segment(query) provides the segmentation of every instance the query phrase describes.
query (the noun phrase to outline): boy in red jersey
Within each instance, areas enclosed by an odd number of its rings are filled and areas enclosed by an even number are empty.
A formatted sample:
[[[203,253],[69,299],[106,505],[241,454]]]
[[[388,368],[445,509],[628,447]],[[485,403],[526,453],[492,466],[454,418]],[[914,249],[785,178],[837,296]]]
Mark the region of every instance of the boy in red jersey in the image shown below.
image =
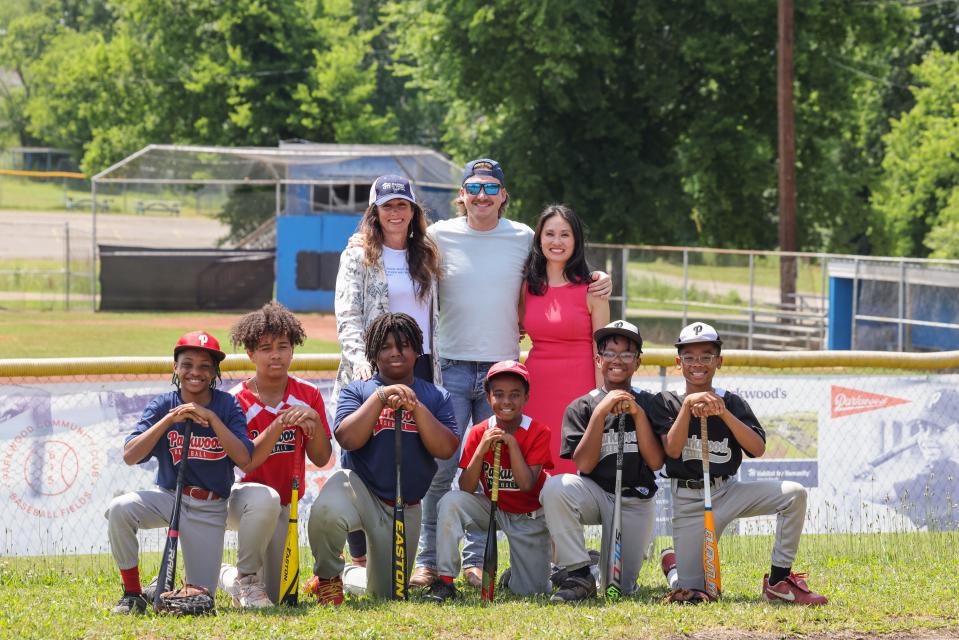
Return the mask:
[[[487,373],[484,388],[494,415],[470,429],[465,440],[459,466],[463,470],[459,480],[460,491],[449,492],[440,501],[438,515],[437,553],[439,578],[430,585],[426,598],[440,603],[458,596],[452,578],[459,573],[459,542],[468,531],[477,532],[487,530],[491,509],[491,487],[495,444],[502,443],[497,518],[497,527],[505,533],[510,546],[510,566],[505,585],[511,592],[522,595],[550,593],[550,539],[538,497],[547,476],[546,471],[553,468],[549,427],[522,414],[529,397],[529,375],[525,366],[511,359],[494,364]],[[472,493],[481,482],[484,493]]]
[[[256,375],[229,390],[237,399],[246,417],[248,434],[254,445],[252,462],[242,469],[246,474],[233,488],[228,505],[227,527],[238,531],[238,549],[237,566],[221,565],[220,586],[232,595],[234,606],[249,608],[266,607],[278,602],[281,559],[286,538],[295,462],[299,459],[300,487],[304,486],[304,453],[314,465],[323,467],[331,456],[330,432],[320,391],[315,385],[288,374],[295,347],[303,343],[305,335],[301,324],[291,312],[279,303],[270,302],[257,311],[243,316],[230,331],[234,347],[242,345],[256,368]]]

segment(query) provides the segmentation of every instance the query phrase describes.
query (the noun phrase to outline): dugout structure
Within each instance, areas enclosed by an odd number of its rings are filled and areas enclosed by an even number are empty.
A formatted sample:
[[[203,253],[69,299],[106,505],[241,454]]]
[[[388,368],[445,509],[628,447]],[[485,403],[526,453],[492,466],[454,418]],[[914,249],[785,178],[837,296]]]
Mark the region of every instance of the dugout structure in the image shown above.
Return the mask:
[[[347,145],[295,142],[282,142],[279,147],[217,147],[174,145],[150,145],[92,177],[93,252],[97,252],[97,218],[106,197],[126,210],[170,216],[170,226],[177,225],[178,218],[194,215],[217,217],[242,230],[246,219],[267,218],[259,234],[276,235],[254,247],[276,249],[275,272],[276,299],[295,311],[331,311],[339,256],[367,206],[370,187],[377,175],[400,174],[415,182],[418,198],[433,219],[446,218],[453,212],[452,202],[459,187],[459,167],[437,151],[413,145]],[[183,249],[209,248],[190,244],[186,238]],[[95,264],[91,276],[96,278]]]

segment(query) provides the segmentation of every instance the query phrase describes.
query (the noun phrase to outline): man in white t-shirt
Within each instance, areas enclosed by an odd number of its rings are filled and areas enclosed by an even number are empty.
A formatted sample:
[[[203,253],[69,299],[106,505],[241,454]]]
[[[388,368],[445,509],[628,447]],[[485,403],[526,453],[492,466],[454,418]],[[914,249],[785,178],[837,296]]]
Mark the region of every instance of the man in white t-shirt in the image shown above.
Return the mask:
[[[519,330],[518,303],[525,264],[534,232],[527,225],[504,218],[503,213],[509,201],[504,172],[497,161],[479,158],[466,164],[456,205],[460,215],[455,218],[438,221],[427,230],[440,249],[440,260],[438,349],[442,370],[442,385],[451,393],[459,432],[464,441],[469,427],[492,416],[483,388],[483,382],[490,366],[498,361],[519,359]],[[413,586],[428,586],[436,577],[436,523],[438,502],[451,488],[459,460],[458,453],[448,460],[438,461],[439,467],[422,507],[422,525],[416,569],[409,583]],[[468,583],[478,587],[481,581],[484,537],[467,536],[463,552],[463,571]],[[611,278],[601,273],[591,286],[598,295],[608,296],[611,290]]]

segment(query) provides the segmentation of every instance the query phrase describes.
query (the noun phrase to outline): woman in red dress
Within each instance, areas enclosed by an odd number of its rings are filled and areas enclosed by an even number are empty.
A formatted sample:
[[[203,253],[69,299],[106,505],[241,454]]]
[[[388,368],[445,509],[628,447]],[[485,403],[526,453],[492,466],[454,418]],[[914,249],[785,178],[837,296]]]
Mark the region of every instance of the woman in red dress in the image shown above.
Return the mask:
[[[589,294],[590,270],[586,262],[582,224],[572,209],[563,205],[550,205],[540,214],[524,275],[525,280],[520,303],[520,317],[533,345],[526,363],[530,376],[530,399],[523,413],[548,425],[551,430],[551,448],[556,464],[554,473],[576,473],[573,461],[559,458],[563,416],[569,403],[603,384],[594,362],[595,346],[592,337],[594,331],[608,324],[610,314],[608,301]]]

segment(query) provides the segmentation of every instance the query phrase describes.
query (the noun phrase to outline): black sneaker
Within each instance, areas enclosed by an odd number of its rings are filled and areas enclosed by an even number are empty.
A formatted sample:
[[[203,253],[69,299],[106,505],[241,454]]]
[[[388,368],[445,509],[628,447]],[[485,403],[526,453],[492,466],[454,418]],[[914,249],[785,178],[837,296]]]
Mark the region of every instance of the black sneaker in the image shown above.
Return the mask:
[[[427,591],[422,597],[427,600],[439,603],[454,599],[459,595],[454,584],[445,582],[441,579],[436,579],[429,587]]]
[[[551,596],[550,601],[554,603],[565,602],[577,602],[589,599],[596,596],[596,583],[591,573],[587,572],[585,576],[578,573],[572,573],[568,574],[558,591]]]
[[[126,615],[141,614],[145,614],[147,603],[142,594],[124,593],[118,603],[111,611],[112,614]]]

